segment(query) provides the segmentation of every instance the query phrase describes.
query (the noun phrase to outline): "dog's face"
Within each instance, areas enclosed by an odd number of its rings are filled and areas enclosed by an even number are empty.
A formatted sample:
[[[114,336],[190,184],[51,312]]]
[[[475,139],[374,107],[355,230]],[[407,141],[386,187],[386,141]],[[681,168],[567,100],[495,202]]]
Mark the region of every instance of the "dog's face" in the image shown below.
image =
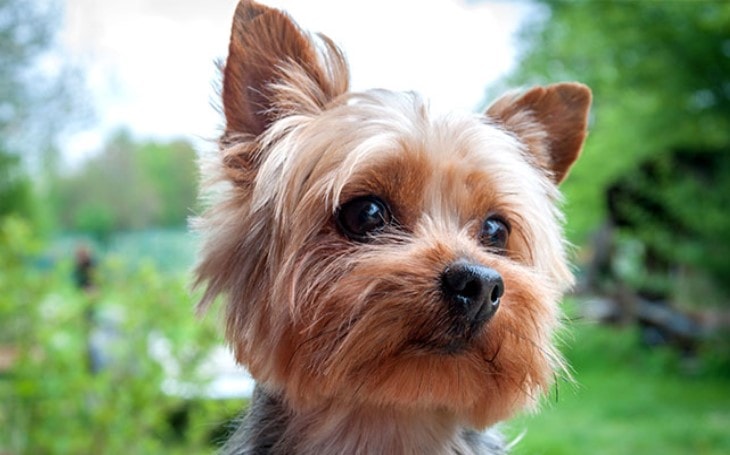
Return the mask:
[[[567,268],[556,201],[559,197],[556,188],[579,153],[584,138],[590,91],[579,84],[559,84],[500,99],[483,115],[433,116],[417,95],[382,91],[347,93],[347,67],[335,45],[322,36],[317,45],[280,12],[243,0],[236,11],[222,89],[227,128],[221,140],[221,157],[211,166],[212,180],[225,183],[199,225],[207,237],[197,275],[207,286],[203,307],[220,293],[227,298],[227,336],[239,362],[247,367],[260,384],[299,408],[334,402],[349,406],[442,411],[476,427],[486,426],[533,402],[562,364],[550,341],[557,322],[557,301],[572,278]]]

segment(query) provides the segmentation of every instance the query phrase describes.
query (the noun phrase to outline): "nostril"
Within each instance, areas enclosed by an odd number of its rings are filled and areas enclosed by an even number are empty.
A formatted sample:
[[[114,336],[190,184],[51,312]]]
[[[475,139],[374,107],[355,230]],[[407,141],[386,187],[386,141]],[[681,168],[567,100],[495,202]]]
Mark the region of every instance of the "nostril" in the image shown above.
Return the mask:
[[[490,301],[493,305],[497,304],[504,293],[504,285],[502,280],[499,276],[493,281],[494,285],[491,291],[490,296]]]

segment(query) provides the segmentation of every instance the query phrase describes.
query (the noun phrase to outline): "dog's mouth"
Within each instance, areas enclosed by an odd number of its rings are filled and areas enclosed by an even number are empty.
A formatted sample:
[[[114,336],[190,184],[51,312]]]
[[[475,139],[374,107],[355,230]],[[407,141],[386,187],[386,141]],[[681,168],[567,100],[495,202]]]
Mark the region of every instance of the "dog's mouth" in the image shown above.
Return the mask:
[[[435,345],[431,344],[431,345],[424,344],[419,347],[430,354],[452,356],[461,354],[467,351],[473,341],[473,336],[469,339],[461,338],[452,340],[445,344]]]
[[[448,317],[438,322],[428,334],[416,334],[408,343],[407,351],[413,351],[419,354],[438,355],[447,355],[451,356],[461,354],[472,349],[478,344],[481,337],[486,336],[489,329],[488,317],[478,314],[472,319]]]

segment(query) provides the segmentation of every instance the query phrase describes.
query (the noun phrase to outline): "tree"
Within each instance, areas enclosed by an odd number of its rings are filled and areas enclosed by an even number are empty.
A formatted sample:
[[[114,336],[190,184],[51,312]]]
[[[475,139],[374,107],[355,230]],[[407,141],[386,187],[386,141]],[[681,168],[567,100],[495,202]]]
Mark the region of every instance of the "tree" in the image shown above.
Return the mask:
[[[159,208],[155,217],[155,223],[164,226],[178,226],[183,225],[191,214],[197,197],[197,159],[194,149],[188,142],[181,140],[176,140],[168,143],[148,142],[139,145],[135,152],[139,167],[146,177],[150,181],[159,200]]]
[[[89,159],[77,172],[59,179],[53,192],[53,205],[56,209],[60,225],[66,229],[87,232],[104,241],[114,231],[144,228],[153,226],[170,227],[184,226],[195,204],[197,189],[197,171],[195,151],[189,143],[180,140],[167,143],[151,142],[137,143],[124,131],[111,138],[100,154]]]
[[[17,215],[25,217],[31,217],[33,208],[32,188],[30,181],[22,172],[19,158],[0,149],[0,218],[11,215]]]
[[[68,65],[58,58],[55,36],[59,23],[61,4],[57,1],[0,0],[0,215],[19,214],[25,217],[33,217],[38,210],[34,201],[35,195],[29,177],[29,168],[40,171],[40,163],[55,153],[53,142],[55,136],[63,126],[69,122],[68,110],[77,98],[72,96],[76,76]],[[42,65],[43,61],[55,61],[58,65]]]
[[[559,80],[578,80],[590,85],[594,93],[594,105],[590,133],[584,153],[563,188],[567,199],[568,231],[573,241],[584,242],[609,216],[609,209],[621,211],[623,232],[659,255],[664,262],[696,268],[716,277],[730,275],[730,219],[726,214],[730,201],[727,183],[730,179],[730,3],[706,1],[668,2],[609,2],[541,0],[538,4],[545,14],[528,25],[523,34],[525,45],[517,72],[509,80],[510,84],[542,84]],[[609,191],[618,186],[627,187],[634,196],[610,208]]]

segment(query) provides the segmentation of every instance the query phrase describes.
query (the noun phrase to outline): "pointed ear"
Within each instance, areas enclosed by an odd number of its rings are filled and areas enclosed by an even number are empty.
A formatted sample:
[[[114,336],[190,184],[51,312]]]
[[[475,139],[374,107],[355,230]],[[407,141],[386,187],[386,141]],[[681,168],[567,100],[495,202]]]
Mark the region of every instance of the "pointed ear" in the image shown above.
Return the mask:
[[[272,122],[295,109],[307,110],[320,109],[331,99],[347,91],[348,82],[347,67],[341,52],[328,38],[322,37],[322,46],[316,47],[308,36],[284,13],[249,0],[241,0],[236,9],[233,21],[228,56],[223,73],[222,99],[226,122],[226,133],[246,133],[256,136],[262,133]]]
[[[486,114],[516,135],[524,142],[538,165],[542,167],[556,184],[561,183],[567,175],[570,168],[580,154],[587,132],[587,122],[591,99],[591,92],[589,88],[579,83],[561,83],[542,87],[536,87],[521,95],[507,95],[499,99],[488,108]]]

